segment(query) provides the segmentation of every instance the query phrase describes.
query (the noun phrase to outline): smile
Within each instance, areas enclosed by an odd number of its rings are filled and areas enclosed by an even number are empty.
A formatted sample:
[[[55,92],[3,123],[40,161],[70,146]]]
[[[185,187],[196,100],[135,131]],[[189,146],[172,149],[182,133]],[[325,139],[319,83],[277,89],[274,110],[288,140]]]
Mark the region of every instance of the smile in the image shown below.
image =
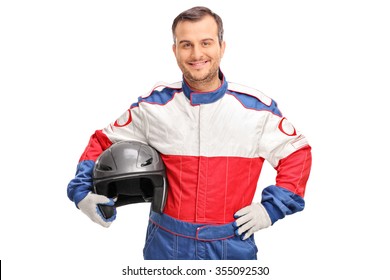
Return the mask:
[[[205,60],[207,61],[199,61],[189,62],[188,64],[193,68],[197,69],[201,68],[206,65],[209,61]]]

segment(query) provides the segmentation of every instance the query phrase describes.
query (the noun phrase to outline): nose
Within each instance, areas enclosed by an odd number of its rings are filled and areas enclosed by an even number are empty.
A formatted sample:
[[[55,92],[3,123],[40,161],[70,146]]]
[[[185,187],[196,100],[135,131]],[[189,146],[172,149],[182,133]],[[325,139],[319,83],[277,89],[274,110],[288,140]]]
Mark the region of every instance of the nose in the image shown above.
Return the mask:
[[[198,59],[202,58],[203,54],[201,47],[199,44],[195,44],[192,49],[192,51],[191,55],[194,60],[198,60]]]

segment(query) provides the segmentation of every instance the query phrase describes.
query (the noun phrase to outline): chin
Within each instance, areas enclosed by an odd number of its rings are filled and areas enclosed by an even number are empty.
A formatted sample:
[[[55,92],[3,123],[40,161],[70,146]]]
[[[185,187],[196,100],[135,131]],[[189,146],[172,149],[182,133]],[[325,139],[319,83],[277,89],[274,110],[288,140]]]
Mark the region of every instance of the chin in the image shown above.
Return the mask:
[[[193,71],[189,72],[191,76],[197,80],[201,81],[206,80],[210,77],[212,76],[212,71],[211,73],[210,69],[203,69],[199,71]]]

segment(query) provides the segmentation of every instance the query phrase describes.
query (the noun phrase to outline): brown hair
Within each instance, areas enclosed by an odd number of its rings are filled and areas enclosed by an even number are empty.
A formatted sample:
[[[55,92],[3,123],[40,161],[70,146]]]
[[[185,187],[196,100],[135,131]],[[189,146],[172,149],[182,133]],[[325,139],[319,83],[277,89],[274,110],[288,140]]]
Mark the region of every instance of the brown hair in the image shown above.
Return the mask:
[[[208,15],[212,16],[215,20],[217,24],[218,28],[218,36],[219,44],[221,44],[223,40],[223,31],[224,33],[222,19],[216,13],[212,12],[209,8],[201,6],[197,6],[180,13],[174,20],[172,25],[172,29],[173,39],[175,43],[176,38],[175,34],[175,30],[178,23],[184,21],[191,21],[193,22],[201,20],[203,18]]]

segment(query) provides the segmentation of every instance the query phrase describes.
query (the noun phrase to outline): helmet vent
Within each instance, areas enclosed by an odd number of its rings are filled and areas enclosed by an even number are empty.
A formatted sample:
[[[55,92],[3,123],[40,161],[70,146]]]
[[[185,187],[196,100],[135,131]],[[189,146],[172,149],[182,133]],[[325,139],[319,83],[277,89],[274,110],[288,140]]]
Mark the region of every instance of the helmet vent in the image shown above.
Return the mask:
[[[153,160],[152,156],[151,158],[150,158],[141,164],[141,167],[144,167],[149,165],[152,164]]]
[[[96,167],[100,170],[103,171],[112,171],[112,167],[104,164],[100,164]]]

